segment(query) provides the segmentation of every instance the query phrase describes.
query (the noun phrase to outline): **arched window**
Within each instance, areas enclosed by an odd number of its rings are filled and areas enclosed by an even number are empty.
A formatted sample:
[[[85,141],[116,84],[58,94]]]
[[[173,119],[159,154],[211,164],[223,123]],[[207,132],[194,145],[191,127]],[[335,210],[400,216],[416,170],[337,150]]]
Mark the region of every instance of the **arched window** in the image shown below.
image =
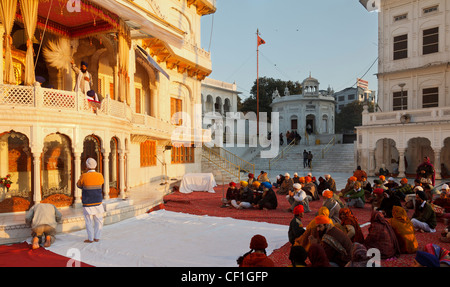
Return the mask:
[[[0,178],[8,178],[8,182],[5,184],[0,184],[0,213],[4,212],[23,211],[27,210],[32,200],[32,188],[33,176],[31,171],[32,169],[32,158],[28,138],[23,134],[12,131],[0,134]],[[19,206],[15,205],[18,201],[24,203]],[[13,197],[20,200],[12,200]]]
[[[41,184],[42,202],[55,204],[58,207],[71,205],[73,200],[73,193],[74,185],[72,167],[73,169],[73,159],[70,139],[64,135],[56,133],[46,136],[44,140],[44,145],[41,162]]]

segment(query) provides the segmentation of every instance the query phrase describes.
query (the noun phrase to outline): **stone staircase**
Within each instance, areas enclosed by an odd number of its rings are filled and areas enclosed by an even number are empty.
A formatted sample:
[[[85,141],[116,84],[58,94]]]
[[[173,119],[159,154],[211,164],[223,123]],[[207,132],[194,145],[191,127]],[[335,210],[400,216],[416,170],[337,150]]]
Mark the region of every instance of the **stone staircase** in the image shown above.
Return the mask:
[[[278,160],[272,164],[271,162],[270,170],[291,171],[309,171],[313,172],[315,171],[335,173],[337,172],[352,173],[355,169],[355,159],[354,144],[337,144],[330,147],[322,159],[322,151],[327,145],[300,145],[294,146]],[[257,168],[257,173],[261,170],[269,170],[269,159],[261,158],[259,154],[250,162],[254,163]],[[313,155],[312,168],[303,168],[303,150],[310,151]],[[284,149],[287,146],[283,146]]]
[[[239,182],[239,178],[229,173],[225,170],[219,167],[215,164],[206,159],[207,158],[202,157],[202,173],[212,173],[213,175],[217,185],[227,184],[231,182],[235,182],[237,183]],[[241,172],[241,180],[245,180],[248,178],[247,173]]]

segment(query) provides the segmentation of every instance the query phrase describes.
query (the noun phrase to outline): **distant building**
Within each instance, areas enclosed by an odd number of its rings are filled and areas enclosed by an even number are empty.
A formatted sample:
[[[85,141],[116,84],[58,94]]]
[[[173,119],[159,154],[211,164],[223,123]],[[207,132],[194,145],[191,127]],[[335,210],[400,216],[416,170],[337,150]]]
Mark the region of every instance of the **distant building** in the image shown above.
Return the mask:
[[[362,126],[357,127],[357,142],[358,164],[372,175],[384,164],[387,168],[402,177],[408,175],[414,176],[417,166],[428,156],[435,168],[437,178],[441,177],[441,163],[445,165],[450,162],[450,65],[450,54],[447,40],[450,36],[448,1],[443,0],[429,1],[400,1],[388,0],[379,2],[379,36],[378,103],[381,109],[374,113],[363,111]]]
[[[375,91],[368,90],[366,91],[359,87],[358,88],[350,87],[335,93],[333,95],[336,101],[336,113],[340,113],[343,107],[355,101],[359,101],[361,102],[368,101],[374,103],[375,103]]]
[[[301,95],[290,95],[288,91],[283,91],[283,97],[278,91],[274,91],[272,105],[272,112],[279,112],[279,132],[284,134],[288,131],[297,131],[305,140],[305,135],[311,136],[335,134],[335,100],[332,94],[331,88],[325,91],[319,89],[320,84],[318,80],[310,76],[302,82],[303,92]]]

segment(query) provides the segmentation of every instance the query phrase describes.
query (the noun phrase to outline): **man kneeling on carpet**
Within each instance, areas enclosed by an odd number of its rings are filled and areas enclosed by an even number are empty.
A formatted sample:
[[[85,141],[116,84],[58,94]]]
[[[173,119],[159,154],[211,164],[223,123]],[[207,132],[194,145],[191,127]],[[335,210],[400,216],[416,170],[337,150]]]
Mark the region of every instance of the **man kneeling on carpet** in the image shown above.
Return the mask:
[[[82,194],[83,214],[85,218],[86,228],[88,239],[83,242],[87,243],[98,242],[100,239],[101,232],[103,225],[103,217],[104,209],[102,203],[103,197],[102,190],[102,186],[104,182],[104,179],[101,173],[96,172],[97,162],[92,158],[87,158],[86,165],[87,172],[83,173],[77,183],[78,188],[82,189]]]
[[[31,226],[32,230],[32,249],[36,249],[39,248],[41,243],[45,242],[43,247],[50,247],[52,243],[54,243],[55,239],[57,223],[61,223],[62,215],[58,209],[52,204],[44,203],[39,203],[34,205],[31,209],[27,211],[25,218],[26,223]]]

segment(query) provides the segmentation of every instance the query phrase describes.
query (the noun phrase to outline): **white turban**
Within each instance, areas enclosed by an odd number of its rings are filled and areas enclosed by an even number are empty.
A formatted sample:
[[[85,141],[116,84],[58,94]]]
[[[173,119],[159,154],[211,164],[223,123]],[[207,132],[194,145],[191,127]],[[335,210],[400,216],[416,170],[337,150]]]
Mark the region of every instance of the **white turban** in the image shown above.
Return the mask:
[[[285,173],[285,177],[290,177],[290,174],[289,173]]]
[[[297,190],[300,190],[302,188],[301,184],[297,183],[295,183],[294,185],[293,183],[293,188]]]
[[[444,183],[441,189],[441,190],[445,190],[443,189],[448,190],[449,189],[449,185],[445,184]]]
[[[86,161],[86,167],[91,170],[95,169],[97,167],[97,163],[96,160],[95,160],[92,158],[88,158]]]

